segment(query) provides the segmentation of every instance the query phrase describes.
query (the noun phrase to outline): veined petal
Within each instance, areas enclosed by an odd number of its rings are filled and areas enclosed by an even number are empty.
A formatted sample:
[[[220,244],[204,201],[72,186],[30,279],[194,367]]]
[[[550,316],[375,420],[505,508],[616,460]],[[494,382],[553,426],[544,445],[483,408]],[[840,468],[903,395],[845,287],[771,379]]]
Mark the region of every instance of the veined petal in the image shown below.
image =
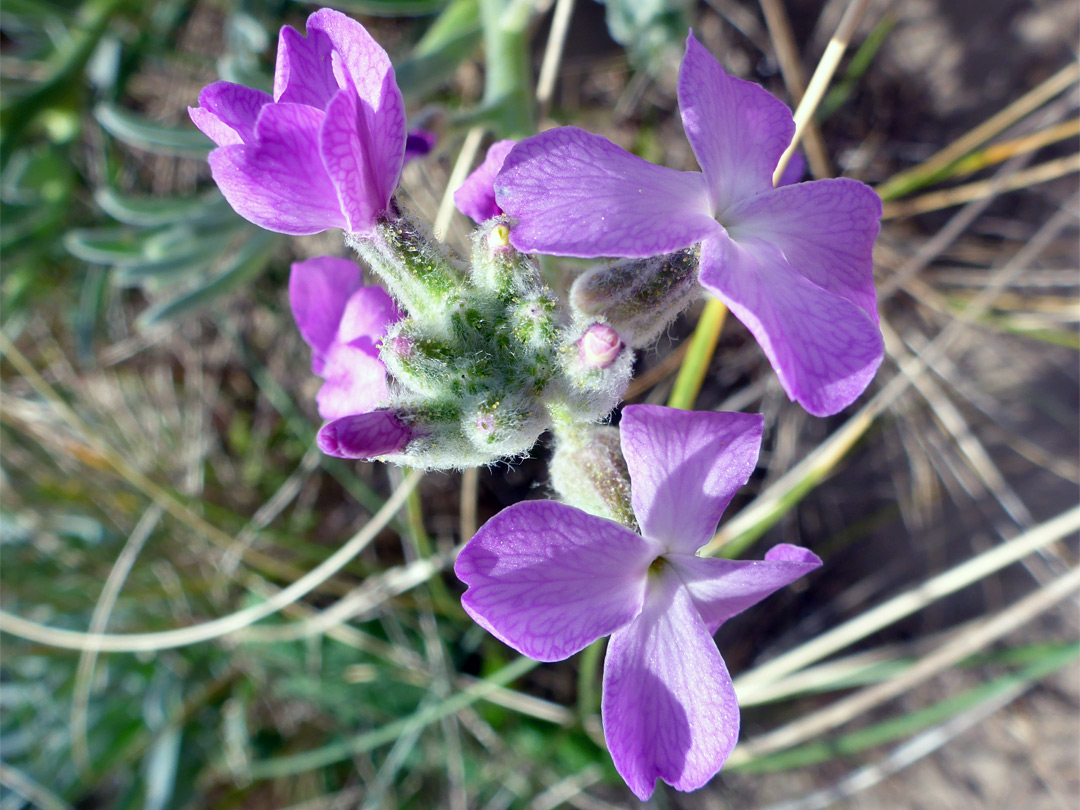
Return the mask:
[[[318,132],[324,117],[321,111],[300,104],[267,104],[262,109],[256,125],[256,143],[252,145],[232,145],[217,148],[208,157],[214,179],[233,209],[246,219],[269,230],[294,235],[318,233],[329,228],[344,228],[346,223],[337,198],[337,193],[323,165],[317,144]]]
[[[722,623],[822,565],[821,560],[807,549],[782,543],[769,550],[764,560],[740,561],[699,557],[688,555],[670,555],[667,559],[686,585],[695,605],[710,633],[715,633]]]
[[[778,187],[787,186],[801,182],[806,173],[806,160],[801,149],[796,149],[789,160],[776,185]]]
[[[509,138],[493,143],[489,148],[482,164],[469,175],[464,182],[454,193],[455,206],[464,214],[470,217],[478,224],[503,213],[496,201],[494,184],[495,179],[502,167],[506,157],[518,142]]]
[[[630,475],[632,506],[644,535],[659,542],[669,551],[690,554],[710,540],[722,513],[737,489],[746,483],[756,466],[764,421],[761,415],[717,412],[694,412],[649,405],[631,405],[624,408],[620,427],[621,445]]]
[[[605,139],[574,127],[560,127],[523,140],[509,153],[495,182],[496,198],[499,208],[519,221],[511,228],[511,242],[521,251],[583,257],[617,256],[646,257],[675,251],[696,243],[720,228],[711,216],[703,175],[660,167],[631,154]]]
[[[388,100],[386,79],[389,78],[400,107],[401,94],[397,88],[391,61],[385,50],[376,42],[362,25],[343,13],[330,9],[322,9],[310,14],[305,25],[310,39],[314,32],[322,33],[329,39],[337,58],[332,61],[333,74],[336,78],[337,89],[349,86],[342,73],[347,73],[360,97],[375,113],[381,110],[380,100]],[[403,143],[405,135],[403,127],[401,138]]]
[[[883,340],[877,324],[859,306],[815,284],[794,270],[777,247],[759,239],[744,239],[736,243],[725,235],[702,244],[699,274],[700,283],[722,300],[757,339],[789,397],[815,416],[831,416],[851,404],[866,388],[883,359]]]
[[[274,101],[270,95],[262,91],[223,81],[206,86],[199,94],[199,108],[188,107],[192,122],[218,146],[250,143],[255,140],[255,128],[258,116],[264,105]]]
[[[788,107],[758,85],[726,75],[716,60],[690,33],[678,80],[679,107],[684,129],[707,181],[713,213],[720,213],[733,203],[773,188],[772,175],[781,155],[790,143],[795,129],[793,118]]]
[[[732,207],[724,218],[731,237],[737,241],[745,236],[770,242],[782,252],[789,265],[816,285],[848,300],[864,311],[876,324],[878,320],[873,274],[872,248],[878,232],[882,209],[880,197],[868,186],[852,179],[841,178],[807,182],[772,190]]]
[[[333,345],[327,354],[322,374],[326,381],[320,389],[316,398],[320,416],[327,421],[371,411],[389,403],[389,396],[385,366],[377,356],[360,348],[339,343]]]
[[[469,587],[461,601],[468,614],[495,636],[524,655],[543,661],[562,660],[631,621],[641,608],[648,566],[659,552],[658,547],[623,526],[566,505],[548,501],[528,501],[504,509],[484,525],[458,556],[454,573]]]
[[[377,345],[386,334],[389,326],[402,318],[401,313],[391,298],[382,288],[375,286],[366,286],[358,289],[352,294],[344,308],[337,334],[338,341],[360,349],[373,356],[377,356],[378,350]]]
[[[653,792],[658,777],[682,792],[700,788],[720,770],[737,741],[740,721],[736,697],[727,668],[681,580],[670,571],[661,571],[657,577],[650,574],[648,592],[642,612],[630,625],[615,632],[608,644],[603,681],[602,717],[606,741],[617,770],[639,799],[647,800]]]
[[[304,104],[323,110],[339,88],[332,69],[332,56],[333,44],[326,32],[310,27],[310,17],[306,38],[290,26],[285,26],[280,29],[274,80],[274,101]]]
[[[317,443],[323,453],[336,457],[354,459],[371,459],[403,450],[411,439],[412,431],[391,411],[375,411],[367,413],[354,414],[337,419],[322,426],[317,435]]]
[[[324,32],[333,44],[332,66],[338,87],[344,92],[351,89],[356,98],[346,104],[336,95],[327,108],[327,125],[333,129],[324,143],[324,155],[329,169],[343,195],[343,202],[355,196],[347,184],[362,180],[364,193],[360,197],[372,206],[376,215],[383,212],[397,184],[403,161],[407,134],[404,103],[390,59],[385,51],[358,22],[339,12],[324,8],[308,16],[307,32]],[[366,207],[354,211],[346,204],[345,211],[353,218],[367,222]],[[355,168],[349,168],[350,159],[355,161]],[[355,234],[364,232],[350,227]]]
[[[323,256],[292,264],[289,281],[290,307],[302,337],[312,349],[312,372],[321,375],[325,356],[336,339],[346,304],[361,285],[361,271],[357,265],[345,259]]]
[[[372,231],[377,217],[385,211],[398,180],[404,152],[404,113],[388,117],[375,115],[367,109],[351,86],[338,92],[327,107],[325,120],[320,133],[319,144],[325,166],[336,188],[342,209],[348,218],[348,231],[353,234],[366,235]],[[400,134],[395,157],[388,157],[389,141],[395,137]]]

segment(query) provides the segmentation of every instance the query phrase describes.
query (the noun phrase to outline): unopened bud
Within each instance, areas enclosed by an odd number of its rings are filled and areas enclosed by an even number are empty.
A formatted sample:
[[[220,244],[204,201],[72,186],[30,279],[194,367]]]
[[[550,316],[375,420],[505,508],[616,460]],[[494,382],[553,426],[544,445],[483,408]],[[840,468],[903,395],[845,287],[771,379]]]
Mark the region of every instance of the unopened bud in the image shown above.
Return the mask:
[[[592,514],[619,522],[637,532],[638,528],[632,507],[629,474],[621,452],[619,430],[606,426],[575,426],[557,431],[554,453],[549,467],[552,485],[564,503],[580,508]]]
[[[600,323],[594,323],[585,332],[579,342],[579,354],[582,364],[588,368],[596,369],[605,368],[611,365],[618,356],[624,345],[617,332],[608,325]]]
[[[571,303],[579,314],[594,318],[601,317],[616,330],[634,348],[648,347],[676,317],[700,296],[702,291],[697,281],[697,253],[693,248],[661,256],[642,259],[626,259],[592,268],[576,280],[571,289]]]
[[[413,340],[406,335],[398,334],[388,340],[385,344],[388,350],[400,358],[405,359],[412,357],[415,349],[415,345]]]
[[[492,228],[487,237],[488,248],[494,252],[500,250],[508,248],[510,244],[509,240],[510,234],[509,228],[504,224],[499,224]]]

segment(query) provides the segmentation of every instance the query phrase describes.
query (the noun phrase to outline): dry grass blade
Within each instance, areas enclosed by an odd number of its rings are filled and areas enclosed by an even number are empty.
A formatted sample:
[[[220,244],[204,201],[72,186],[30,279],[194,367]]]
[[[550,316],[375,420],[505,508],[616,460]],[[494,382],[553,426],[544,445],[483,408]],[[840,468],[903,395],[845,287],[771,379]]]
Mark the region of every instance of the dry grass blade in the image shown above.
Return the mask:
[[[440,241],[445,239],[455,210],[453,195],[455,190],[460,187],[467,177],[475,160],[485,133],[485,128],[481,126],[474,126],[467,131],[463,144],[447,182],[446,190],[440,202],[433,228],[434,237]]]
[[[463,471],[461,481],[459,531],[461,542],[467,542],[476,533],[478,521],[479,468],[470,468]]]
[[[537,83],[536,98],[543,117],[551,100],[574,6],[574,0],[557,0],[550,31]]]
[[[973,433],[963,416],[930,375],[918,372],[912,380],[912,384],[930,406],[941,426],[949,435],[983,485],[993,494],[1010,518],[1021,528],[1029,528],[1035,521],[1030,511],[1007,481],[983,445]],[[897,335],[883,318],[880,323],[885,339],[887,349],[903,368],[910,367],[912,358]]]
[[[781,0],[759,0],[786,87],[794,103],[799,104],[806,91],[806,80],[788,15]],[[811,173],[817,179],[828,177],[832,174],[825,143],[819,128],[812,116],[806,122],[804,135],[806,156]]]
[[[73,810],[73,808],[49,790],[35,781],[21,771],[5,763],[0,762],[0,784],[8,788],[41,810]]]
[[[734,685],[741,694],[749,696],[756,687],[772,684],[781,678],[840,650],[958,590],[972,584],[1046,546],[1080,530],[1080,505],[1020,535],[928,580],[920,585],[886,602],[737,678]]]
[[[91,649],[110,652],[145,652],[176,648],[224,637],[243,629],[275,613],[304,596],[342,568],[373,540],[403,505],[422,477],[421,472],[411,472],[376,515],[372,517],[356,535],[314,569],[262,603],[220,618],[189,627],[155,633],[137,633],[114,635],[83,633],[59,629],[27,620],[0,610],[0,632],[7,632],[30,641],[67,649]]]
[[[537,796],[528,806],[528,810],[552,810],[569,802],[589,787],[602,779],[604,775],[603,770],[598,764],[593,763],[587,766],[579,772],[560,781]]]
[[[969,153],[983,144],[1063,91],[1080,78],[1080,65],[1074,62],[1062,69],[1035,88],[916,167],[901,173],[877,187],[883,199],[890,200],[902,195],[906,189],[916,187],[919,179],[932,178]]]
[[[90,634],[105,633],[110,615],[125,581],[142,549],[158,524],[163,512],[159,506],[153,505],[144,514],[128,537],[109,574],[92,614],[89,629]],[[90,772],[91,766],[87,737],[87,711],[98,650],[91,648],[82,649],[77,668],[71,714],[72,744],[72,757],[81,772]]]
[[[792,800],[771,805],[761,810],[820,810],[834,806],[859,793],[871,788],[937,750],[961,734],[978,724],[1022,695],[1031,685],[1026,683],[1017,683],[1004,692],[901,744],[872,764],[859,769],[829,788]]]
[[[1080,154],[1055,159],[1017,172],[1006,179],[1000,181],[996,179],[975,182],[943,190],[931,192],[908,200],[885,203],[883,207],[883,219],[889,219],[915,215],[962,204],[1056,179],[1080,170]]]
[[[248,628],[241,635],[241,640],[271,643],[297,640],[326,633],[336,626],[370,612],[389,599],[425,582],[452,563],[460,549],[456,549],[427,558],[419,559],[368,577],[363,583],[330,607],[303,621],[277,626],[261,628]]]
[[[0,353],[6,356],[35,391],[48,402],[91,452],[78,455],[79,447],[73,453],[84,463],[96,468],[109,467],[179,521],[221,549],[229,549],[234,542],[231,536],[207,521],[165,489],[156,483],[109,445],[99,432],[95,431],[57,394],[7,336],[0,332]],[[284,576],[298,576],[297,570],[275,558],[250,548],[243,551],[244,560],[265,571]],[[0,413],[5,419],[9,418],[8,408],[3,408]]]
[[[796,127],[791,143],[782,155],[774,171],[773,185],[777,184],[799,144],[809,122],[824,96],[833,75],[853,35],[859,20],[869,4],[869,0],[851,0],[846,9],[815,70],[805,93],[794,114]]]
[[[905,692],[1020,627],[1080,589],[1080,569],[1073,569],[992,617],[979,622],[974,628],[963,628],[934,651],[897,677],[862,690],[776,730],[743,743],[730,759],[732,763],[790,747],[859,717],[874,707]]]

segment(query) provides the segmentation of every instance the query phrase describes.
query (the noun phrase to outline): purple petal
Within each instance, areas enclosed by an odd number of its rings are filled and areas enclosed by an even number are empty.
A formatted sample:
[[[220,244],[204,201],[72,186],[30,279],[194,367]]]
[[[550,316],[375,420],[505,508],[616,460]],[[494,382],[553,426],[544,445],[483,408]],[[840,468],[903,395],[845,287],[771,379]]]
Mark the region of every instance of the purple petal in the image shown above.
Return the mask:
[[[325,355],[337,338],[340,323],[348,301],[361,284],[361,270],[354,263],[344,259],[324,256],[294,263],[291,268],[289,283],[290,307],[302,337],[313,350],[312,372],[321,376]]]
[[[559,127],[524,140],[508,154],[495,185],[498,206],[519,221],[511,230],[511,243],[521,251],[584,257],[616,256],[649,257],[688,247],[719,229],[712,217],[704,179],[699,173],[681,172],[648,163],[603,138],[574,127]]]
[[[403,317],[392,299],[382,288],[375,286],[366,286],[356,290],[348,300],[341,318],[337,334],[338,341],[363,350],[373,356],[377,356],[377,345],[386,334],[389,326]]]
[[[360,97],[374,113],[382,112],[382,103],[390,103],[403,110],[400,92],[397,87],[391,62],[385,50],[376,42],[362,25],[343,13],[330,9],[321,9],[308,16],[306,27],[309,38],[321,33],[330,39],[335,57],[332,61],[333,74],[338,88],[345,88],[349,85],[345,78],[347,74]],[[402,111],[402,126],[399,140],[402,147],[405,139],[404,116]],[[396,102],[390,96],[396,96]]]
[[[618,772],[639,799],[648,800],[658,777],[682,792],[700,788],[720,770],[738,740],[739,711],[730,676],[709,632],[677,577],[666,571],[651,577],[643,611],[630,625],[614,633],[608,645],[603,682],[602,717],[607,744]]]
[[[797,149],[790,158],[776,185],[780,187],[798,183],[802,180],[806,173],[806,160],[801,149]]]
[[[234,210],[246,219],[271,231],[296,235],[317,233],[330,228],[343,228],[346,222],[337,199],[337,193],[323,165],[317,144],[318,132],[324,117],[322,112],[300,104],[268,104],[263,107],[256,125],[256,143],[252,145],[231,145],[218,148],[208,156],[214,180]]]
[[[273,101],[272,97],[263,91],[228,82],[216,82],[206,87],[199,93],[199,108],[188,107],[189,115],[198,128],[219,146],[250,143],[255,140],[255,127],[260,112],[265,105]]]
[[[322,426],[317,435],[317,442],[321,452],[335,457],[355,459],[371,459],[403,450],[408,444],[412,434],[411,430],[390,411],[375,411],[345,416]]]
[[[332,61],[337,85],[344,91],[353,88],[356,104],[340,102],[337,97],[330,103],[339,105],[335,114],[328,110],[328,123],[335,118],[334,133],[329,140],[334,152],[327,154],[324,141],[324,157],[345,198],[352,199],[356,194],[340,184],[362,179],[363,191],[360,197],[379,214],[384,210],[397,184],[403,161],[406,137],[406,124],[404,103],[389,56],[360,24],[340,12],[322,8],[307,19],[307,33],[324,32],[333,43],[334,57]],[[346,207],[351,216],[366,222],[366,206],[354,212]],[[344,149],[341,138],[348,133],[350,148]],[[351,169],[348,165],[350,154],[356,163]]]
[[[320,416],[328,421],[355,414],[365,413],[388,404],[389,400],[385,366],[377,356],[361,348],[338,343],[332,346],[327,354],[322,374],[326,381],[318,392],[317,401]]]
[[[306,38],[289,26],[283,26],[279,33],[273,97],[275,101],[303,104],[324,110],[339,87],[332,68],[332,57],[333,43],[326,33],[310,28],[310,18]]]
[[[773,190],[733,207],[724,218],[730,233],[736,241],[746,236],[770,242],[782,251],[789,265],[820,287],[844,298],[861,308],[876,324],[878,320],[873,274],[872,248],[878,232],[882,209],[880,197],[868,186],[855,180],[842,178],[808,182]]]
[[[432,151],[437,143],[438,137],[436,133],[422,128],[418,128],[409,131],[406,137],[404,156],[404,163],[424,157]]]
[[[722,623],[822,565],[821,560],[808,549],[782,544],[770,550],[763,561],[739,561],[704,558],[687,555],[672,555],[667,558],[687,587],[697,609],[710,632],[714,633]]]
[[[371,233],[378,216],[385,211],[397,182],[403,158],[404,142],[404,115],[378,116],[367,109],[351,86],[337,92],[327,108],[325,121],[320,134],[319,145],[325,166],[336,188],[342,209],[348,218],[349,233],[364,235]],[[392,150],[388,142],[399,135],[395,158],[387,161],[387,152]]]
[[[746,483],[757,463],[763,425],[763,416],[752,414],[686,411],[652,405],[630,405],[624,409],[620,429],[622,451],[630,474],[632,506],[644,535],[661,543],[668,550],[691,554],[711,538],[721,515],[737,489]]]
[[[759,85],[728,76],[712,56],[690,33],[687,39],[686,53],[681,66],[678,83],[679,106],[685,132],[707,180],[713,213],[720,213],[736,202],[773,188],[772,175],[780,157],[791,141],[795,128],[790,109]]]
[[[815,416],[833,415],[849,405],[865,390],[883,358],[883,341],[877,324],[857,305],[815,284],[794,270],[777,247],[759,239],[742,239],[736,243],[725,235],[702,243],[699,282],[722,300],[757,339],[789,397]]]
[[[658,547],[621,525],[548,500],[514,504],[486,522],[458,556],[454,572],[469,588],[462,598],[463,607],[481,625],[505,643],[529,657],[543,661],[562,660],[631,621],[641,608],[648,566],[660,551]]]
[[[481,165],[474,170],[454,193],[454,202],[459,211],[472,219],[478,224],[503,213],[496,202],[494,185],[495,179],[502,167],[506,157],[518,142],[514,140],[506,139],[493,143],[489,148]]]

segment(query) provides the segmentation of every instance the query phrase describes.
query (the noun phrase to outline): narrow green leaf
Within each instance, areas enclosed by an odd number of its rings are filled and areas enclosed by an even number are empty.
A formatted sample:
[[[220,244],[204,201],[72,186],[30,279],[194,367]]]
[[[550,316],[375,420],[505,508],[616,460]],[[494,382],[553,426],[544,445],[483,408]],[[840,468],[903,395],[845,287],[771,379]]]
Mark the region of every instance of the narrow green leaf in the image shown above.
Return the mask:
[[[150,227],[221,218],[230,209],[220,193],[215,189],[197,196],[180,198],[157,198],[122,194],[113,188],[103,187],[95,191],[94,198],[100,208],[119,222],[129,225]]]
[[[395,66],[396,77],[403,94],[408,98],[419,98],[444,83],[458,65],[475,51],[482,36],[478,0],[453,0],[439,15],[416,45],[409,57]]]
[[[185,157],[205,158],[213,145],[206,136],[195,128],[175,128],[153,123],[142,117],[108,102],[103,102],[94,107],[94,115],[100,125],[117,139],[131,146],[157,154]]]
[[[176,319],[210,303],[221,296],[235,289],[262,271],[280,243],[280,236],[259,229],[234,253],[220,273],[196,289],[169,301],[146,310],[139,319],[139,324],[144,328],[168,320]]]

